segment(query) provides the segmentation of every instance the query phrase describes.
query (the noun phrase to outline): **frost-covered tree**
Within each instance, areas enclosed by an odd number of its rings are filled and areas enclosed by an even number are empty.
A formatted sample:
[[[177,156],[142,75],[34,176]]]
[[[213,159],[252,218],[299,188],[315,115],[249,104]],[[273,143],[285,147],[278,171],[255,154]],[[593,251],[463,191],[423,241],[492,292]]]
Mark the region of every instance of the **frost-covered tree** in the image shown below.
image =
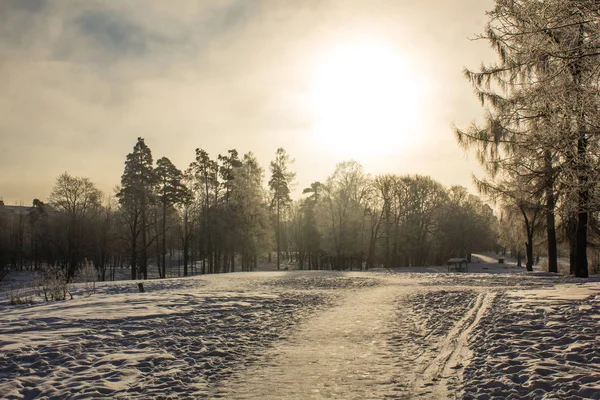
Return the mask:
[[[478,157],[487,169],[492,181],[487,187],[491,189],[498,179],[536,197],[541,193],[545,194],[549,252],[551,257],[549,264],[551,270],[556,270],[555,221],[555,193],[560,192],[560,207],[572,209],[577,220],[575,240],[575,271],[578,276],[587,277],[587,235],[589,214],[597,205],[591,195],[597,172],[598,136],[598,78],[599,31],[597,3],[593,0],[551,1],[522,0],[497,0],[494,8],[488,13],[489,21],[480,39],[488,40],[498,54],[499,61],[482,67],[477,71],[465,71],[479,98],[487,108],[486,123],[483,127],[474,125],[466,131],[457,130],[458,141],[477,150]]]
[[[235,217],[235,211],[230,203],[230,199],[235,188],[236,170],[242,166],[242,162],[239,158],[239,152],[235,149],[228,150],[228,155],[218,155],[218,161],[220,162],[219,173],[224,191],[222,201],[217,210],[220,214],[218,232],[220,245],[222,246],[223,265],[224,273],[234,268],[236,250],[234,236],[229,233],[235,232],[237,228],[237,221]],[[221,258],[217,255],[217,259]]]
[[[270,243],[269,218],[263,186],[263,171],[253,153],[247,153],[243,157],[241,166],[234,170],[235,180],[230,200],[236,223],[235,237],[236,247],[241,257],[241,265],[242,271],[249,271],[256,268],[258,255],[268,250]]]
[[[215,219],[221,186],[219,180],[219,165],[217,160],[212,160],[209,155],[205,150],[197,148],[195,151],[195,161],[191,163],[188,172],[190,179],[190,189],[197,204],[200,211],[201,221],[198,222],[201,228],[197,235],[201,242],[201,250],[208,262],[208,272],[214,272],[216,261],[215,241],[216,235],[216,219]]]
[[[334,172],[326,181],[323,187],[322,199],[319,224],[323,233],[323,247],[330,255],[331,268],[340,270],[350,268],[354,265],[361,265],[364,245],[363,226],[368,196],[371,189],[369,176],[365,174],[362,165],[355,161],[345,161],[337,164]]]
[[[282,148],[278,148],[276,152],[275,158],[270,164],[271,177],[268,184],[272,195],[272,200],[271,204],[275,211],[276,215],[276,225],[275,229],[277,260],[277,269],[280,269],[281,237],[281,216],[283,209],[291,203],[290,193],[292,184],[295,178],[295,173],[289,170],[289,166],[293,163],[286,151]]]

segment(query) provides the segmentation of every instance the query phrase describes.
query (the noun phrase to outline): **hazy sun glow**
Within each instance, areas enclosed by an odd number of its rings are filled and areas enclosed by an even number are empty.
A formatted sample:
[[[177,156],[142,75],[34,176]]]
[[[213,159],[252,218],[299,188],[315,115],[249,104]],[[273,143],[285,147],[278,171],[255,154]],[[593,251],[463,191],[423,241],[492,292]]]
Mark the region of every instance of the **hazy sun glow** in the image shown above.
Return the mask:
[[[338,46],[325,53],[316,63],[309,100],[314,120],[313,133],[318,144],[343,156],[359,156],[376,155],[398,151],[410,144],[418,133],[419,123],[422,117],[423,82],[410,69],[406,59],[393,48],[381,43],[369,41],[359,41]]]

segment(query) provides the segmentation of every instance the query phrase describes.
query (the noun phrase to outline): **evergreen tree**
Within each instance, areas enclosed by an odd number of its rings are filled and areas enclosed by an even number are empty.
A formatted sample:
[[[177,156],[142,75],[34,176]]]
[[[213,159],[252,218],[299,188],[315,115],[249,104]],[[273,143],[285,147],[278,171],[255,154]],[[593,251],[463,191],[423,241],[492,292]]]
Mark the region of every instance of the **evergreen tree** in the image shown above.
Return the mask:
[[[320,265],[321,235],[318,230],[317,218],[318,218],[317,212],[319,203],[323,189],[323,184],[318,181],[314,181],[309,187],[304,189],[302,193],[308,195],[306,199],[301,203],[302,220],[301,233],[300,237],[302,238],[300,244],[301,248],[300,261],[302,269],[305,258],[308,262],[308,268],[314,268],[318,269]]]
[[[168,158],[162,157],[157,162],[155,173],[158,184],[158,199],[161,205],[162,211],[162,234],[161,263],[157,262],[159,269],[159,274],[161,278],[166,278],[166,234],[167,228],[166,224],[167,216],[167,210],[171,207],[182,202],[187,191],[182,182],[182,172],[174,166]],[[184,276],[187,276],[187,271],[184,269]]]
[[[155,202],[156,175],[153,166],[153,160],[151,150],[145,143],[144,139],[139,137],[134,147],[133,152],[128,154],[126,158],[124,172],[121,178],[121,187],[117,194],[121,206],[129,229],[130,241],[130,259],[132,271],[132,279],[142,278],[147,279],[147,272],[148,262],[147,249],[149,245],[147,236],[148,232],[148,223],[150,206]],[[138,251],[141,255],[138,272]],[[141,239],[140,247],[138,249],[138,243]]]
[[[221,243],[224,244],[223,261],[223,268],[224,272],[233,271],[234,267],[236,250],[235,245],[235,238],[233,234],[237,229],[237,221],[235,217],[235,211],[230,203],[230,199],[235,188],[236,170],[242,166],[242,162],[236,149],[230,149],[227,156],[219,155],[218,159],[221,163],[219,169],[219,173],[223,183],[222,184],[225,190],[224,197],[224,202],[221,207],[222,221],[223,224],[220,231],[221,239]]]
[[[209,155],[205,150],[197,148],[195,151],[196,156],[195,161],[190,164],[189,173],[191,180],[193,183],[192,188],[196,198],[201,204],[201,215],[202,219],[201,223],[202,231],[198,236],[202,239],[203,245],[200,247],[205,250],[204,254],[208,261],[208,271],[204,272],[214,273],[216,261],[215,243],[215,220],[214,216],[219,198],[220,185],[218,177],[219,173],[219,166],[217,160],[211,160]]]
[[[293,162],[283,148],[277,148],[275,159],[270,164],[271,178],[268,183],[272,194],[272,200],[271,204],[276,212],[276,227],[275,231],[276,235],[277,269],[280,270],[281,236],[281,215],[282,209],[291,203],[291,199],[290,194],[291,190],[291,186],[296,174],[293,172],[289,171],[289,165]]]

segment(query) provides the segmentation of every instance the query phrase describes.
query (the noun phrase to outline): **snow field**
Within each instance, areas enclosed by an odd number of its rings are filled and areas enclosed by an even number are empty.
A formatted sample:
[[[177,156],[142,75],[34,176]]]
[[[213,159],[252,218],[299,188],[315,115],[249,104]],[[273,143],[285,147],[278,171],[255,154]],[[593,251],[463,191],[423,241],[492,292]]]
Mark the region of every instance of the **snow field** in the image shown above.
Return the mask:
[[[5,300],[0,301],[0,397],[9,399],[58,398],[112,398],[351,399],[463,398],[470,399],[559,399],[600,398],[600,282],[543,274],[506,273],[358,272],[285,272],[241,273],[143,282],[147,293],[137,293],[136,282],[99,282],[96,294],[87,297],[84,289],[75,285],[73,301],[12,306]]]

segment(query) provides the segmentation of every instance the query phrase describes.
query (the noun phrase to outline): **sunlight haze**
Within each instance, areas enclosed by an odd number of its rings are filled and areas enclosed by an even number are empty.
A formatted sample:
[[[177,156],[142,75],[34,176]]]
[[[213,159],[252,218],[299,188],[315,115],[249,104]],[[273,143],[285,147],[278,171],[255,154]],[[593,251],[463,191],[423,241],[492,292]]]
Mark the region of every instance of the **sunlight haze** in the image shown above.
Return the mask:
[[[420,136],[420,122],[426,118],[424,100],[429,90],[429,82],[416,71],[410,68],[407,55],[403,56],[399,51],[377,39],[367,40],[350,38],[339,46],[327,49],[325,53],[317,58],[311,93],[307,102],[314,108],[313,120],[313,134],[316,145],[324,148],[339,156],[360,159],[364,156],[389,155],[404,151],[417,144]]]
[[[0,0],[0,399],[345,399],[600,399],[600,0]]]
[[[204,148],[214,157],[235,147],[240,153],[252,151],[265,169],[278,147],[284,147],[295,161],[293,168],[297,173],[295,197],[314,180],[323,180],[339,161],[354,159],[361,162],[368,173],[418,173],[431,176],[446,185],[459,184],[471,187],[471,173],[480,167],[455,142],[450,124],[464,125],[483,113],[461,73],[464,65],[473,67],[492,56],[487,44],[469,40],[483,28],[490,1],[277,1],[177,1],[175,7],[164,2],[89,2],[10,0],[0,2],[0,139],[0,196],[8,203],[30,204],[33,198],[46,199],[57,176],[66,171],[74,175],[90,177],[104,191],[110,194],[122,175],[124,159],[139,135],[145,138],[156,159],[166,155],[182,170],[193,160],[195,147]]]

